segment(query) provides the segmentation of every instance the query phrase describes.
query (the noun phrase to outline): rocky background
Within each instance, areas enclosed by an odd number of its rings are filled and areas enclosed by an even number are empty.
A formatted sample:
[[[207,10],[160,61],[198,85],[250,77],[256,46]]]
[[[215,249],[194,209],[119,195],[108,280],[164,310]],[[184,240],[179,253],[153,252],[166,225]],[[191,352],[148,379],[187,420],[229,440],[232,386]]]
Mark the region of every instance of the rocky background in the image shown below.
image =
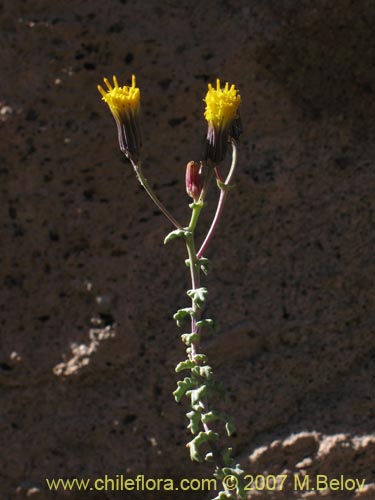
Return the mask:
[[[207,85],[218,77],[235,83],[241,92],[244,133],[240,148],[236,190],[230,193],[223,220],[207,255],[215,266],[205,282],[209,289],[208,314],[222,326],[217,336],[207,336],[204,344],[217,375],[230,394],[226,404],[239,428],[233,443],[235,455],[249,474],[302,474],[365,479],[362,491],[293,491],[290,481],[283,491],[257,492],[250,497],[258,500],[375,499],[374,227],[375,3],[371,0],[134,1],[118,0],[62,2],[47,0],[3,0],[0,7],[1,86],[0,99],[0,225],[1,332],[0,337],[0,499],[162,498],[207,499],[215,495],[206,493],[78,492],[48,493],[44,478],[98,478],[104,474],[172,478],[211,477],[211,467],[190,462],[187,449],[186,404],[176,405],[171,394],[175,386],[174,366],[185,354],[172,314],[187,303],[188,274],[184,265],[185,251],[180,240],[163,247],[163,238],[171,228],[136,182],[131,168],[118,149],[115,125],[95,86],[115,73],[124,85],[134,72],[142,92],[145,173],[159,196],[180,220],[189,219],[184,183],[184,166],[190,159],[199,159],[206,126],[202,116]],[[204,219],[208,226],[218,194],[212,190]]]

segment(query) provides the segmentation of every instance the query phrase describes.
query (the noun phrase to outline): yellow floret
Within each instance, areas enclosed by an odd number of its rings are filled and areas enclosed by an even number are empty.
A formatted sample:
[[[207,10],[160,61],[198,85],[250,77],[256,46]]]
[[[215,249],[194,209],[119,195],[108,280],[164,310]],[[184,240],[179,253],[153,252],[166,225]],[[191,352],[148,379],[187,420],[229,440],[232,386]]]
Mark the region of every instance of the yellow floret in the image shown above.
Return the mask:
[[[114,115],[121,116],[130,112],[136,113],[139,109],[140,101],[140,90],[136,86],[136,80],[135,75],[132,75],[132,86],[127,86],[119,87],[117,77],[113,75],[113,87],[107,78],[103,78],[108,89],[107,91],[100,85],[97,86],[98,90],[102,96],[103,99],[108,105]]]
[[[231,124],[238,116],[237,112],[241,101],[241,97],[236,89],[233,83],[230,88],[227,82],[222,90],[219,79],[217,79],[216,85],[216,89],[210,84],[208,84],[208,91],[204,100],[206,104],[206,107],[204,115],[207,121],[213,125],[216,129],[225,128]]]

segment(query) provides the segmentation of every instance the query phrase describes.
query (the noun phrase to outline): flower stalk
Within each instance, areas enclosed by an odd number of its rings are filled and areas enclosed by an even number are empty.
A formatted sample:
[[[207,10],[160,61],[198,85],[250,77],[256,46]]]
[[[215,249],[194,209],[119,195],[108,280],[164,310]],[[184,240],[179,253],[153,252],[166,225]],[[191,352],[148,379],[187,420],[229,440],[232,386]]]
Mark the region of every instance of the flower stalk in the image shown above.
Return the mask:
[[[197,254],[197,258],[200,259],[203,255],[215,232],[218,226],[222,213],[227,196],[228,193],[232,186],[231,185],[232,178],[236,167],[237,161],[237,148],[236,143],[234,139],[231,140],[232,146],[232,162],[230,170],[224,183],[221,178],[219,178],[220,175],[217,169],[217,174],[218,186],[220,190],[220,196],[215,215],[210,228],[203,243],[199,250]]]
[[[176,220],[159,199],[154,192],[148,183],[148,182],[143,173],[141,166],[141,162],[135,163],[131,158],[130,160],[132,164],[138,180],[145,190],[146,192],[154,203],[159,209],[167,218],[177,229],[183,229],[182,225]]]

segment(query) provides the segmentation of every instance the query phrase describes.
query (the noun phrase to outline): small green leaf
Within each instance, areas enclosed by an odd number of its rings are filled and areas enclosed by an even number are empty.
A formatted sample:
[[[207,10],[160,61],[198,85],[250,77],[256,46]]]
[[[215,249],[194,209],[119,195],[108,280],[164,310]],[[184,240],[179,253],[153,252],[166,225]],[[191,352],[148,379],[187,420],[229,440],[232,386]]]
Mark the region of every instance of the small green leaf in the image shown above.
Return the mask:
[[[227,191],[228,191],[234,188],[236,186],[234,185],[226,184],[218,179],[217,180],[217,186],[218,186],[220,190]]]
[[[196,325],[199,328],[203,328],[207,327],[214,328],[215,326],[215,324],[213,320],[211,319],[204,319],[197,322]]]
[[[202,422],[204,423],[208,423],[221,419],[221,417],[219,413],[214,411],[210,411],[210,412],[203,414],[202,415]]]
[[[166,244],[170,241],[176,238],[185,237],[190,233],[188,230],[180,229],[176,229],[168,234],[165,238],[164,240],[164,244]]]
[[[181,335],[181,338],[184,343],[189,346],[193,343],[199,342],[200,340],[200,335],[195,333],[186,333]]]
[[[200,257],[198,261],[199,264],[202,265],[208,265],[210,261],[209,260],[209,259],[204,257]]]
[[[193,389],[189,390],[186,392],[186,396],[189,396],[191,399],[191,405],[192,409],[201,412],[204,410],[204,404],[202,400],[205,396],[207,392],[207,385],[204,384],[197,389]],[[191,373],[194,375],[193,372],[194,368]]]
[[[204,423],[208,423],[219,420],[224,421],[227,434],[230,436],[234,434],[236,430],[233,422],[231,418],[227,414],[219,412],[214,411],[210,411],[210,412],[203,414],[202,415],[202,422]]]
[[[191,460],[201,462],[201,458],[199,452],[199,447],[204,443],[208,441],[213,441],[219,438],[218,434],[210,430],[206,432],[202,431],[193,439],[187,445],[190,449]]]
[[[187,428],[194,434],[198,432],[201,419],[201,413],[198,411],[193,410],[186,414],[186,415],[190,421],[190,422]]]
[[[246,497],[244,476],[244,472],[241,468],[239,464],[234,467],[224,467],[220,469],[216,469],[213,474],[216,479],[223,480],[227,476],[234,476],[237,480],[237,487],[232,491],[236,493],[236,496],[234,498],[240,497],[241,499],[245,499]],[[222,497],[225,498],[227,497]]]
[[[197,385],[197,381],[189,377],[185,377],[183,381],[178,381],[177,384],[177,389],[173,392],[176,402],[180,402],[185,393]]]
[[[236,464],[235,468],[230,468],[230,470],[229,474],[235,474],[240,477],[241,476],[246,472],[241,468],[242,467],[238,464]]]
[[[208,258],[201,257],[198,262],[198,264],[200,267],[203,273],[207,276],[211,267],[211,263]]]
[[[193,309],[191,308],[182,308],[184,309],[180,309],[174,314],[173,318],[176,322],[178,327],[181,327],[183,324],[183,320],[184,320],[186,316],[194,317],[195,315],[195,313]]]
[[[201,307],[205,301],[206,296],[208,292],[207,288],[203,287],[200,287],[200,288],[188,290],[187,294],[198,307],[201,308]]]
[[[198,401],[197,403],[191,405],[193,410],[201,412],[204,410],[204,405],[202,401]]]
[[[224,463],[228,466],[234,465],[234,459],[231,457],[232,449],[230,446],[223,451],[222,455]]]
[[[225,426],[227,434],[229,437],[233,435],[236,431],[236,429],[234,423],[230,420],[232,419],[228,419],[226,423],[225,422]]]
[[[199,450],[196,444],[192,441],[191,440],[188,444],[187,442],[187,447],[189,447],[190,451],[190,457],[192,461],[194,461],[201,462],[201,458],[199,452]]]
[[[194,375],[196,377],[202,377],[208,379],[212,377],[212,367],[208,365],[200,366],[202,365],[197,365],[191,369],[192,375]]]
[[[191,367],[191,372],[192,376],[196,378],[200,376],[200,369],[199,371],[200,366],[199,365],[195,365],[192,369]]]
[[[234,494],[227,492],[222,491],[212,500],[236,500],[236,496]]]
[[[176,372],[178,372],[195,367],[196,365],[193,361],[189,360],[186,360],[179,363],[178,364],[175,369]]]
[[[189,390],[189,395],[191,398],[191,402],[192,406],[197,404],[198,403],[206,396],[207,392],[207,386],[208,385],[204,384],[198,388],[193,390]]]
[[[207,362],[208,359],[206,355],[202,354],[196,354],[194,357],[195,362],[198,363],[203,363]]]
[[[211,378],[213,373],[212,368],[211,366],[207,365],[203,366],[199,366],[199,372],[200,376],[205,378],[207,379]]]
[[[189,208],[193,210],[193,209],[198,208],[203,208],[204,204],[203,200],[201,200],[197,202],[194,201],[193,203],[189,204]]]

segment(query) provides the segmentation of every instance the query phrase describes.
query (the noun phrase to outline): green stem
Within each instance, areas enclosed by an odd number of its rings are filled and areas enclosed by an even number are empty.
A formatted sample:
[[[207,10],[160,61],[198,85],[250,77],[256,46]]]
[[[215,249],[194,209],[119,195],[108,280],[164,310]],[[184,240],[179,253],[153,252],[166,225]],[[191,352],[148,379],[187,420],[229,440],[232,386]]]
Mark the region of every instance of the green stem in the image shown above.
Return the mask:
[[[199,262],[195,250],[194,231],[203,207],[203,201],[190,205],[192,209],[192,216],[188,227],[189,233],[185,238],[189,260],[189,265],[191,274],[192,290],[196,289],[200,287],[200,271]],[[191,319],[191,333],[200,334],[197,324],[201,315],[201,310],[192,299],[192,308],[194,312]],[[223,468],[225,465],[219,449],[215,442],[209,442],[213,457],[218,468]],[[192,342],[190,346],[191,348],[190,359],[195,362],[195,357],[198,353],[199,346],[199,342]],[[207,400],[201,403],[204,405],[204,412],[209,412]],[[207,423],[203,423],[204,431],[209,432],[210,428]]]
[[[195,249],[194,232],[203,206],[203,202],[190,204],[192,211],[191,219],[188,228],[189,233],[185,239],[188,253],[192,287],[193,290],[200,288],[200,271]],[[194,313],[191,319],[191,332],[199,334],[199,330],[196,325],[199,320],[201,312],[194,301],[192,301],[192,306]],[[199,347],[198,341],[191,344],[191,359],[194,361],[195,356]]]
[[[203,201],[199,201],[191,204],[190,207],[192,211],[191,219],[189,223],[188,230],[192,233],[194,233],[200,214],[203,207],[204,206]]]
[[[144,188],[147,193],[155,204],[161,211],[177,229],[183,229],[182,225],[175,219],[165,207],[155,194],[152,189],[149,185],[147,179],[145,178],[141,168],[141,164],[140,162],[137,164],[130,158],[137,177],[140,183]]]

